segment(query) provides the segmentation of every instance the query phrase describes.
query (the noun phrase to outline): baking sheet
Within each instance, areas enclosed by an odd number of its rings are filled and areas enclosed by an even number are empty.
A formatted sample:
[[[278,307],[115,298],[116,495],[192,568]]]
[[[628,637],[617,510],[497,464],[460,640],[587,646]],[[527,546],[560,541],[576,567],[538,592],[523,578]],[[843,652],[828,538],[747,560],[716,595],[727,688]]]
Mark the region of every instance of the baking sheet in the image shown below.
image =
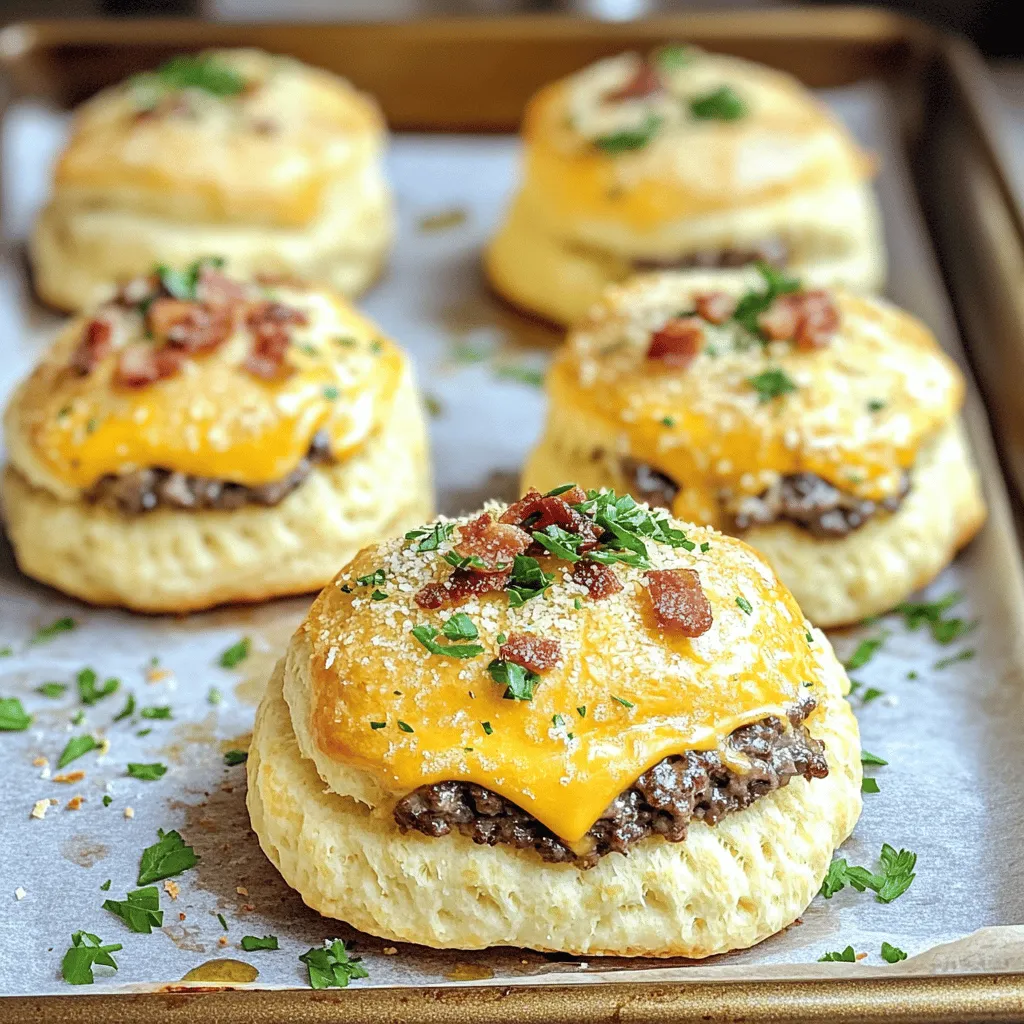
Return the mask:
[[[946,649],[892,615],[872,627],[832,637],[842,655],[849,655],[862,637],[889,634],[880,652],[854,676],[885,694],[857,709],[865,747],[891,763],[873,771],[882,792],[865,796],[864,816],[842,855],[871,868],[883,841],[918,852],[917,879],[906,894],[889,906],[849,889],[811,905],[798,924],[755,948],[705,962],[575,958],[516,950],[442,953],[375,940],[310,912],[276,875],[247,826],[243,767],[225,767],[223,752],[245,746],[260,689],[309,601],[305,598],[175,620],[88,609],[17,575],[9,549],[0,547],[0,651],[0,696],[18,696],[36,719],[27,732],[0,735],[0,994],[78,993],[174,981],[206,960],[230,956],[258,967],[260,985],[305,985],[299,954],[326,938],[343,937],[366,961],[369,986],[802,976],[838,973],[1024,970],[1022,931],[998,926],[1024,925],[1022,829],[1024,757],[1020,642],[1022,593],[1018,552],[982,413],[973,397],[969,423],[987,481],[992,517],[984,533],[927,594],[964,593],[956,612],[979,623],[970,636]],[[486,496],[514,497],[517,470],[540,428],[544,396],[530,383],[558,336],[517,316],[490,297],[479,278],[478,255],[514,185],[518,147],[512,137],[404,136],[395,138],[388,168],[399,199],[401,230],[388,275],[361,305],[413,354],[435,413],[431,428],[440,510],[452,514],[478,506]],[[29,368],[60,320],[33,303],[25,284],[22,242],[47,185],[48,170],[66,127],[66,116],[28,103],[10,108],[3,126],[3,219],[7,243],[0,266],[0,394]],[[888,95],[881,86],[866,84],[828,93],[826,97],[881,159],[880,183],[892,266],[890,295],[925,319],[954,353],[958,342],[899,147]],[[100,905],[134,887],[139,856],[160,829],[178,828],[202,859],[178,879],[178,899],[161,892],[165,926],[151,935],[134,934]],[[123,945],[116,977],[100,969],[93,989],[69,989],[59,974],[71,933],[81,928]],[[53,767],[68,737],[90,730],[112,742],[108,753],[74,762],[87,776],[74,785],[55,784],[33,760],[46,756]],[[77,727],[74,676],[84,665],[121,680],[121,692],[88,709]],[[172,706],[173,719],[112,722],[130,689],[140,706]],[[243,636],[252,637],[253,653],[233,671],[218,667],[219,653]],[[156,783],[124,777],[127,761],[162,761],[170,771]],[[37,629],[67,614],[78,627],[43,644],[28,643]],[[850,946],[869,955],[860,965],[817,964],[820,954]],[[277,935],[280,951],[244,953],[242,935]],[[912,960],[891,968],[878,957],[883,939],[909,952]],[[34,688],[51,679],[71,684],[62,700],[45,700]],[[57,798],[43,821],[29,817],[35,801]],[[966,648],[977,654],[944,669],[935,663]],[[432,230],[424,218],[456,210],[466,217],[440,217]],[[65,808],[76,794],[86,799],[78,811]],[[217,706],[207,702],[212,687],[224,696]]]

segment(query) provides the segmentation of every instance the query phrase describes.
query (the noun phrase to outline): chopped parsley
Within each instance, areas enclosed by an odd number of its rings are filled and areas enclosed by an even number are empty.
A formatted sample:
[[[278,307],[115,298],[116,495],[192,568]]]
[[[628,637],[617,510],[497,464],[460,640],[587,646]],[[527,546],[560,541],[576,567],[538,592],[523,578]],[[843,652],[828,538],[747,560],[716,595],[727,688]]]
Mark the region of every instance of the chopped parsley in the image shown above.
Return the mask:
[[[371,599],[374,601],[379,601],[386,600],[390,596],[386,593],[375,588],[371,595]]]
[[[522,700],[529,701],[533,699],[535,689],[540,680],[540,675],[514,662],[494,658],[487,666],[488,672],[496,683],[505,687],[503,699]]]
[[[677,44],[671,44],[659,48],[655,53],[653,58],[659,69],[669,72],[685,68],[693,63],[696,55],[693,48]]]
[[[595,147],[607,154],[613,155],[624,152],[640,149],[649,144],[658,133],[663,123],[663,117],[650,111],[646,116],[643,122],[635,127],[624,129],[598,137],[593,140]]]
[[[848,884],[859,892],[869,889],[875,892],[878,902],[889,903],[895,900],[909,888],[916,876],[914,869],[916,865],[917,855],[904,849],[897,851],[888,844],[883,844],[879,857],[880,871],[875,874],[863,867],[849,865],[844,857],[832,860],[821,888],[821,894],[828,900]]]
[[[397,723],[399,729],[404,732],[409,734],[414,733],[414,728],[410,725],[402,720],[398,720]]]
[[[578,714],[581,718],[586,718],[587,709],[585,705],[583,706],[577,706],[576,710]]]
[[[176,55],[151,73],[142,76],[147,82],[153,79],[162,87],[172,92],[191,88],[201,90],[220,97],[236,95],[246,89],[246,81],[238,72],[212,54]]]
[[[372,721],[369,723],[372,730],[379,730],[385,728],[387,723],[384,721]]]
[[[117,722],[125,719],[133,715],[136,709],[136,702],[133,693],[129,692],[126,696],[125,706],[114,716],[113,721]]]
[[[263,950],[279,950],[278,937],[271,935],[266,935],[261,938],[247,935],[242,937],[241,942],[242,949],[248,952]]]
[[[70,631],[76,628],[77,624],[75,620],[71,617],[63,617],[56,620],[48,625],[41,628],[34,634],[30,641],[31,644],[38,644],[47,642],[53,639],[62,633]]]
[[[369,977],[368,973],[358,957],[350,958],[344,943],[338,939],[327,941],[323,947],[314,947],[298,957],[307,967],[310,987],[314,989],[337,988],[346,988],[351,980]]]
[[[145,781],[154,781],[163,777],[167,771],[167,767],[161,763],[133,763],[131,762],[127,764],[127,772],[128,776]]]
[[[976,653],[975,649],[971,648],[966,648],[951,656],[936,661],[933,668],[937,670],[941,670],[949,667],[957,663],[969,661],[975,657]]]
[[[565,530],[556,524],[548,525],[543,531],[532,531],[533,539],[555,557],[574,563],[580,560],[581,556],[577,553],[577,549],[584,541],[583,537]]]
[[[535,558],[523,555],[515,555],[513,562],[512,572],[506,587],[511,607],[520,607],[528,601],[544,593],[554,580],[554,574],[544,572]]]
[[[737,596],[735,602],[740,609],[748,616],[752,614],[752,605],[744,596]]]
[[[85,711],[80,709],[71,717],[71,723],[76,726],[81,725],[86,719]]]
[[[755,267],[765,283],[765,290],[752,290],[744,294],[739,300],[732,318],[754,339],[763,342],[767,340],[760,327],[758,319],[761,313],[765,312],[780,295],[798,291],[800,287],[799,280],[786,274],[765,262],[759,260]]]
[[[580,597],[575,597],[573,603],[575,610],[582,610],[582,601]]]
[[[170,706],[153,706],[142,708],[139,713],[142,718],[154,720],[166,720],[172,718],[172,711]]]
[[[861,695],[861,702],[865,705],[884,695],[885,691],[876,687],[868,687]]]
[[[862,779],[861,791],[865,794],[876,794],[880,792],[880,789],[877,780],[871,777],[865,776]]]
[[[0,648],[0,657],[8,657],[13,655],[13,649],[10,645],[6,645]]]
[[[675,427],[676,423],[675,419],[671,416],[665,416],[660,420],[661,424],[669,428]]]
[[[91,734],[86,734],[71,738],[67,743],[56,764],[59,770],[85,754],[99,747],[99,744]]]
[[[450,643],[442,645],[436,642],[439,632],[436,628],[427,624],[423,624],[413,628],[411,632],[414,638],[433,655],[464,659],[476,657],[484,652],[484,648],[480,644],[464,643]],[[449,627],[446,622],[445,628]],[[445,633],[446,637],[450,634]]]
[[[137,884],[141,886],[176,875],[194,866],[199,860],[191,846],[185,844],[177,830],[165,832],[159,828],[158,833],[159,838],[158,842],[145,849],[141,856]]]
[[[862,750],[861,755],[861,761],[863,765],[870,766],[887,766],[889,762],[877,755],[871,753],[865,750]]]
[[[113,801],[113,798],[109,794],[105,794],[102,798],[102,802],[104,807],[109,807]]]
[[[781,367],[771,367],[758,374],[747,379],[747,383],[758,393],[758,401],[763,405],[797,390],[797,385]]]
[[[618,703],[625,708],[630,709],[634,708],[635,704],[621,697],[612,694],[612,699]]]
[[[118,966],[111,954],[123,948],[121,944],[103,944],[101,939],[94,934],[78,931],[71,935],[72,944],[62,959],[61,972],[65,981],[73,985],[94,984],[93,970],[94,966],[104,966],[117,970]]]
[[[723,85],[690,100],[690,112],[696,118],[702,120],[716,120],[731,121],[740,119],[747,114],[748,108],[745,102],[730,85]]]
[[[215,687],[211,687],[208,692],[207,697],[208,704],[215,706],[219,705],[222,702],[223,698],[221,691]]]
[[[108,678],[101,686],[97,686],[97,675],[93,669],[87,667],[77,672],[76,681],[80,698],[83,703],[90,706],[117,691],[121,682],[116,678]]]
[[[819,958],[819,962],[856,962],[857,957],[853,945],[848,945],[844,950],[840,951],[827,952]]]
[[[493,727],[489,721],[485,721],[481,723],[484,733],[489,736],[493,734]]]
[[[404,535],[406,540],[418,541],[416,551],[420,553],[437,550],[441,544],[450,540],[454,529],[454,523],[439,523],[434,524],[430,529],[424,528],[410,531]]]
[[[235,667],[243,661],[249,656],[251,648],[251,639],[248,637],[243,637],[234,644],[229,647],[220,655],[219,662],[220,666],[227,669],[231,669]]]
[[[700,545],[700,549],[701,553],[706,553],[710,550],[710,546],[711,546],[709,542],[702,542]]]
[[[888,635],[883,634],[877,637],[861,641],[858,645],[849,659],[843,664],[848,671],[854,671],[866,665],[883,645]]]
[[[905,602],[897,606],[895,611],[903,616],[907,629],[916,630],[926,624],[937,642],[947,644],[973,629],[977,622],[968,622],[959,618],[946,618],[944,614],[963,599],[960,592],[954,591],[933,602]]]
[[[872,399],[867,402],[867,407],[870,412],[878,412],[884,410],[887,404],[885,400],[879,399]]]
[[[893,964],[907,959],[907,953],[901,949],[883,940],[881,947],[881,957],[888,963]]]
[[[103,902],[102,908],[120,917],[132,932],[149,934],[154,927],[162,927],[163,913],[159,906],[159,891],[154,885],[128,892],[126,900],[118,901],[108,899]]]
[[[557,728],[565,725],[565,719],[561,714],[555,713],[552,717],[552,725]]]
[[[236,766],[247,762],[248,752],[241,750],[233,749],[226,752],[224,756],[224,763],[228,766]]]
[[[499,380],[504,380],[518,383],[539,389],[543,387],[544,381],[544,370],[527,365],[513,364],[497,366],[494,370],[494,377]]]
[[[112,883],[112,879],[108,879],[103,883],[102,883],[100,887],[101,891],[109,891]]]
[[[339,397],[340,393],[338,387],[331,385],[323,387],[323,396],[327,401],[332,402],[336,401]]]
[[[36,688],[36,692],[49,699],[59,699],[67,690],[67,684],[56,682],[46,682]]]
[[[363,587],[370,586],[380,586],[385,584],[386,580],[386,571],[382,568],[378,568],[371,573],[357,578],[355,582],[359,586]]]
[[[155,272],[163,288],[174,298],[184,301],[198,301],[198,287],[204,267],[218,269],[223,266],[225,261],[218,257],[208,257],[194,261],[181,270],[162,265],[157,265]]]
[[[226,932],[228,931],[228,926],[225,918],[222,913],[217,913],[217,918],[223,930]]]
[[[33,719],[24,709],[19,698],[0,698],[0,731],[25,731]]]
[[[444,624],[441,631],[448,640],[477,640],[479,635],[477,628],[468,615],[461,612],[455,612]]]

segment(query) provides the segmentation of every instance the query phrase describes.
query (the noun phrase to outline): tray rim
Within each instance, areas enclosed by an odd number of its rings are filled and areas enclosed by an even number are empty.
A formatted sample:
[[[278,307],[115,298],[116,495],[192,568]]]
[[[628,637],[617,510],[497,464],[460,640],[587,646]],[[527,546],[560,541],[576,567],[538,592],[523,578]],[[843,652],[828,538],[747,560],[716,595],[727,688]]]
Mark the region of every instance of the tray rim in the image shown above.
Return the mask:
[[[301,989],[250,989],[215,986],[184,988],[173,985],[140,992],[77,992],[40,996],[0,996],[0,1023],[70,1024],[97,1018],[149,1024],[155,1011],[160,1019],[206,1024],[212,1018],[220,1024],[262,1024],[280,1020],[380,1024],[384,1021],[463,1022],[471,1015],[478,1024],[567,1022],[585,1015],[595,1022],[630,1020],[649,1022],[728,1020],[846,1024],[888,1021],[977,1021],[1018,1020],[1024,1017],[1024,964],[1019,971],[1007,972],[744,982],[733,979],[663,982],[623,981],[570,985],[491,984],[353,989],[342,994]],[[1024,238],[1024,213],[1015,201],[1004,168],[1002,148],[984,102],[989,87],[981,58],[968,42],[944,34],[920,20],[871,7],[822,7],[818,8],[684,13],[628,22],[603,22],[564,15],[438,17],[399,22],[207,22],[195,19],[39,19],[15,21],[0,28],[0,72],[14,87],[0,97],[0,119],[7,101],[35,94],[17,87],[17,63],[36,47],[152,43],[157,46],[239,45],[239,35],[300,34],[326,28],[346,34],[387,32],[397,38],[504,39],[511,33],[519,42],[552,38],[608,40],[673,36],[770,40],[785,36],[818,43],[905,44],[914,55],[941,65],[968,108],[987,162],[995,169],[1004,199],[1020,235]]]

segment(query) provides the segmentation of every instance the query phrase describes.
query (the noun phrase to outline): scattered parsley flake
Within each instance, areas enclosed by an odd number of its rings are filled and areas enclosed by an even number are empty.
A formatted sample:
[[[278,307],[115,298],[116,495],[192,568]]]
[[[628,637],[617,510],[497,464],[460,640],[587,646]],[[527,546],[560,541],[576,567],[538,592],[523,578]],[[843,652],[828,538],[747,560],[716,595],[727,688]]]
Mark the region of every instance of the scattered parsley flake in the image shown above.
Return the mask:
[[[901,949],[883,940],[881,947],[881,957],[888,963],[893,964],[907,959],[907,953]]]
[[[23,731],[29,727],[33,717],[25,711],[19,698],[5,698],[0,698],[0,731]]]
[[[876,794],[880,792],[879,784],[876,779],[866,776],[862,778],[861,792],[865,794]]]
[[[690,112],[696,118],[702,120],[716,120],[731,121],[743,118],[748,112],[747,104],[732,87],[726,84],[694,98],[690,99]]]
[[[448,640],[476,640],[479,636],[478,629],[467,614],[460,612],[455,612],[444,624],[441,631]]]
[[[99,744],[91,734],[87,734],[71,738],[67,743],[57,763],[58,769],[62,769],[75,760],[87,753],[99,747]]]
[[[439,546],[451,539],[455,524],[439,522],[433,525],[431,529],[420,529],[411,531],[405,534],[405,539],[417,541],[416,551],[420,553],[438,550]]]
[[[223,698],[220,690],[215,687],[211,687],[208,692],[207,697],[207,702],[211,705],[215,706],[220,704]]]
[[[555,728],[559,727],[564,726],[565,722],[564,718],[561,714],[555,713],[552,717],[552,723]]]
[[[887,634],[883,634],[877,637],[863,640],[858,645],[851,657],[843,664],[848,671],[854,671],[866,665],[883,645],[887,638]]]
[[[735,602],[740,609],[748,616],[752,614],[752,605],[744,596],[737,596]]]
[[[142,708],[139,713],[142,718],[154,720],[166,720],[172,718],[172,711],[170,706],[153,706]]]
[[[701,553],[706,553],[710,550],[710,546],[711,546],[709,542],[701,542],[700,549]]]
[[[249,656],[251,647],[251,639],[248,637],[244,637],[223,651],[219,659],[220,666],[227,669],[231,669],[235,667],[243,661]]]
[[[484,649],[481,645],[477,644],[450,643],[443,645],[436,642],[436,638],[439,634],[438,630],[426,623],[415,627],[411,631],[412,635],[430,654],[463,659],[473,658],[483,653]]]
[[[375,589],[370,596],[373,601],[379,601],[386,600],[389,595],[382,591]]]
[[[154,78],[165,89],[176,91],[192,88],[201,90],[220,97],[235,95],[244,92],[247,82],[236,70],[212,54],[182,54],[173,57],[154,71],[137,77],[148,83]]]
[[[120,901],[108,899],[103,902],[102,908],[121,918],[131,931],[139,933],[150,934],[154,928],[162,927],[163,913],[159,906],[159,891],[154,885],[128,892],[126,900]]]
[[[823,956],[819,957],[819,962],[856,962],[856,955],[853,945],[848,945],[844,950],[837,952],[826,952]]]
[[[116,692],[120,685],[120,681],[116,678],[108,678],[101,687],[97,686],[97,675],[93,669],[87,667],[77,672],[76,681],[81,702],[90,706],[102,699]]]
[[[109,794],[105,794],[102,798],[102,802],[104,807],[108,807],[111,805],[113,798]]]
[[[581,598],[577,597],[574,600],[574,606],[575,610],[582,610],[582,602]]]
[[[385,728],[387,723],[384,721],[372,721],[369,723],[372,730],[379,730]]]
[[[489,736],[493,734],[493,727],[489,721],[485,721],[481,723],[484,733]]]
[[[343,942],[337,938],[326,943],[324,947],[314,947],[298,957],[307,967],[310,986],[314,989],[337,988],[346,988],[351,980],[369,977],[368,973],[358,957],[350,958]]]
[[[228,751],[224,755],[224,763],[228,766],[236,766],[245,763],[248,757],[248,752],[241,750],[233,749]]]
[[[577,706],[576,710],[578,714],[581,718],[586,718],[587,709],[585,705],[583,706]]]
[[[414,728],[410,725],[404,721],[398,720],[397,722],[398,728],[402,731],[406,733],[414,733]]]
[[[381,567],[375,570],[371,573],[357,578],[355,582],[359,586],[363,587],[370,586],[378,587],[384,585],[386,581],[386,571]]]
[[[93,970],[94,966],[103,966],[118,970],[117,964],[111,954],[122,949],[122,944],[103,944],[101,939],[94,934],[78,931],[71,936],[72,944],[63,958],[61,968],[62,975],[65,981],[73,985],[94,984]]]
[[[134,714],[136,709],[136,702],[133,693],[128,692],[126,696],[125,706],[112,718],[115,722],[124,720]]]
[[[225,918],[222,913],[217,913],[217,918],[224,932],[228,932],[228,926]]]
[[[59,699],[68,689],[67,684],[56,682],[46,682],[36,688],[36,692],[49,699]]]
[[[861,702],[865,705],[884,695],[885,691],[876,687],[867,687],[861,696]]]
[[[654,60],[660,69],[667,72],[675,71],[691,65],[695,59],[693,48],[677,44],[671,44],[659,48],[654,55]]]
[[[279,950],[278,937],[271,935],[266,935],[261,938],[247,935],[242,937],[241,942],[241,946],[243,950],[249,952],[263,950]]]
[[[494,375],[496,379],[509,381],[526,385],[535,388],[542,388],[544,384],[544,370],[529,366],[512,364],[499,366],[494,369]]]
[[[787,373],[781,367],[770,367],[757,375],[747,378],[747,382],[758,394],[759,403],[764,404],[780,398],[797,390],[797,385]]]
[[[56,620],[48,625],[41,628],[34,634],[30,641],[32,645],[48,642],[60,634],[76,629],[77,624],[76,620],[71,617],[63,617]]]
[[[953,655],[936,661],[933,668],[937,670],[941,670],[949,667],[957,663],[968,661],[974,658],[976,654],[975,648],[966,648]]]
[[[84,722],[86,717],[85,711],[80,709],[72,715],[71,720],[72,725],[78,726]]]
[[[634,708],[635,704],[625,699],[615,695],[611,695],[613,700],[614,700],[625,708],[630,709]]]
[[[887,766],[889,762],[877,755],[871,753],[865,750],[861,750],[861,761],[863,765],[874,766]]]
[[[163,777],[167,771],[167,767],[161,763],[137,763],[129,762],[127,765],[127,772],[128,776],[145,781],[154,781]]]
[[[112,879],[108,879],[104,882],[100,886],[101,891],[109,891],[112,883]]]
[[[897,851],[888,844],[883,844],[879,857],[881,872],[876,874],[863,867],[849,865],[843,857],[832,860],[821,888],[821,894],[828,900],[848,884],[859,892],[869,889],[875,891],[878,902],[889,903],[895,900],[909,888],[916,876],[914,872],[918,855],[904,849]]]
[[[494,659],[487,665],[487,671],[495,682],[506,687],[503,696],[506,699],[529,701],[533,699],[535,689],[540,680],[540,675],[514,662],[501,659]]]
[[[536,559],[526,555],[516,555],[513,560],[512,572],[506,587],[510,607],[519,607],[544,593],[554,580],[554,573],[545,573]]]
[[[141,856],[137,884],[141,886],[176,875],[194,866],[199,860],[191,846],[186,845],[176,830],[166,831],[158,830],[159,841],[144,850]]]
[[[870,399],[867,404],[867,407],[870,412],[879,412],[886,408],[887,402],[884,400],[875,398],[877,399]]]
[[[663,122],[663,117],[651,111],[640,125],[598,137],[593,140],[595,147],[603,152],[611,155],[643,148],[658,134]]]

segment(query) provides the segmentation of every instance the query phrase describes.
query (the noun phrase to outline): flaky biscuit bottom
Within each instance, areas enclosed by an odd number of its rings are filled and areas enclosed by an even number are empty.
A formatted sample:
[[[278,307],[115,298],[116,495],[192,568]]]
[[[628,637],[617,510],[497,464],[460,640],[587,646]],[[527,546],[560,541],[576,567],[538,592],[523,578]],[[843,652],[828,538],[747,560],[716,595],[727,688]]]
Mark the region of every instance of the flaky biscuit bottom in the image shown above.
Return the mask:
[[[542,861],[534,852],[477,845],[459,833],[433,839],[415,832],[402,835],[386,807],[376,810],[327,789],[312,761],[302,757],[283,692],[284,659],[276,668],[258,711],[247,765],[249,813],[264,852],[310,908],[382,938],[444,948],[474,949],[507,945],[585,955],[704,957],[752,945],[792,923],[817,893],[836,847],[849,835],[861,811],[858,724],[841,692],[848,682],[824,636],[817,633],[825,682],[822,704],[808,722],[808,731],[825,742],[831,774],[810,783],[800,777],[712,827],[696,821],[682,844],[651,837],[635,845],[628,856],[607,855],[590,871]]]
[[[789,240],[794,254],[789,270],[811,288],[842,284],[861,291],[875,291],[884,285],[886,261],[878,212],[869,186],[858,184],[789,198],[757,208],[719,213],[660,228],[656,237],[646,241],[630,234],[625,227],[593,225],[551,224],[542,207],[523,192],[514,200],[504,223],[487,248],[483,262],[492,288],[514,305],[558,324],[567,325],[580,321],[609,285],[622,282],[634,274],[632,259],[662,253],[747,248],[779,233]],[[694,270],[707,276],[707,267]]]
[[[986,508],[962,423],[957,417],[922,447],[911,473],[911,489],[896,513],[880,513],[842,539],[818,539],[806,530],[784,521],[744,531],[742,538],[767,558],[809,619],[821,628],[840,627],[889,610],[934,578],[978,531],[986,518]],[[571,479],[586,488],[610,487],[622,493],[630,490],[619,466],[620,439],[601,422],[576,409],[551,409],[543,438],[527,461],[522,484],[547,490]]]
[[[363,546],[414,527],[431,518],[433,505],[425,422],[410,373],[396,392],[391,416],[358,453],[341,463],[315,467],[305,481],[280,503],[270,507],[248,505],[236,510],[184,511],[163,508],[131,517],[85,501],[64,501],[29,483],[19,471],[8,465],[2,480],[3,515],[19,567],[28,575],[89,603],[155,613],[195,611],[226,603],[251,602],[320,589]]]
[[[285,228],[268,225],[220,224],[169,220],[114,206],[75,202],[73,194],[57,195],[41,213],[32,232],[30,254],[36,291],[47,304],[73,312],[107,299],[118,282],[149,271],[155,265],[183,266],[201,257],[225,257],[232,272],[241,275],[283,275],[330,287],[350,297],[360,294],[380,275],[395,230],[391,195],[377,165],[368,165],[336,186],[321,216],[303,228]]]

